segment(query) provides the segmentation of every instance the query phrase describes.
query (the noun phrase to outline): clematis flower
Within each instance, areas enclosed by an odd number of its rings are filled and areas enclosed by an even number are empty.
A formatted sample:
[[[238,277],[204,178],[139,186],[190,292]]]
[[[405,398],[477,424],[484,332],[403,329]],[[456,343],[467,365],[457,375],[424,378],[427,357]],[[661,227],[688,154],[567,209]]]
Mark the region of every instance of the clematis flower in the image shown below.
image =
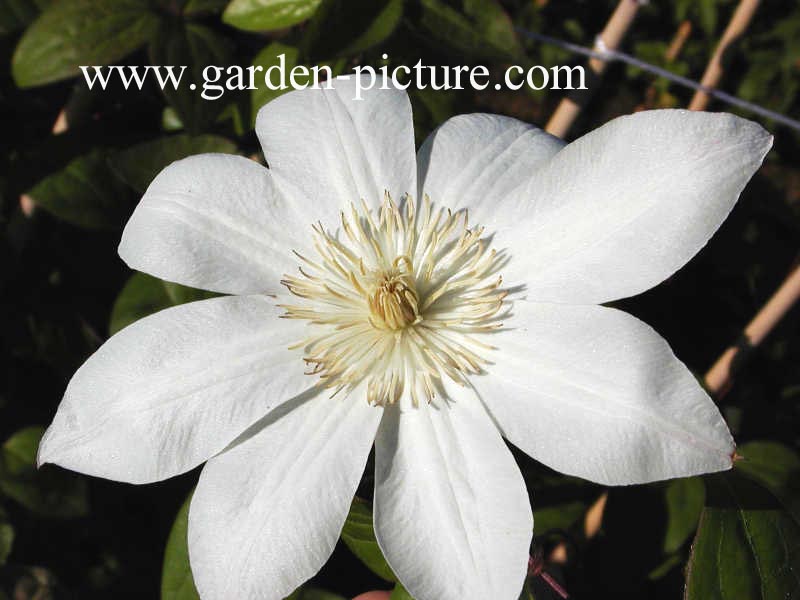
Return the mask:
[[[125,228],[118,252],[129,266],[167,280],[229,295],[158,311],[114,335],[76,372],[40,447],[38,459],[88,474],[137,484],[162,480],[204,464],[189,514],[189,551],[196,585],[203,600],[281,599],[318,571],[334,548],[372,446],[375,450],[374,526],[380,547],[399,580],[418,600],[515,599],[524,583],[533,519],[524,480],[503,438],[551,468],[605,485],[632,484],[730,469],[735,444],[716,406],[662,338],[642,321],[601,304],[640,293],[664,280],[690,259],[719,227],[772,144],[762,127],[732,115],[663,110],[618,118],[568,145],[530,125],[506,117],[478,114],[453,117],[432,134],[415,154],[410,102],[403,91],[374,89],[355,101],[354,81],[338,79],[333,89],[292,91],[262,108],[256,126],[269,168],[238,156],[206,154],[175,162],[158,174]]]

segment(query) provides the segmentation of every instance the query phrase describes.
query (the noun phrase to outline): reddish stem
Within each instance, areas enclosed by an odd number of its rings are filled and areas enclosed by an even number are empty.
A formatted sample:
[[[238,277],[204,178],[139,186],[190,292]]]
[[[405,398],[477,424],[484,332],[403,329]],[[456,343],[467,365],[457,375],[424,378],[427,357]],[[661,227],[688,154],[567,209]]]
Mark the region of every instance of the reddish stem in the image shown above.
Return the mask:
[[[541,577],[543,581],[548,584],[553,591],[565,600],[569,598],[567,591],[549,574],[544,570],[545,562],[541,551],[538,547],[533,555],[529,556],[528,569],[528,573],[530,577]]]
[[[563,599],[565,600],[569,598],[567,591],[550,575],[546,571],[542,571],[539,575],[551,588],[554,591]]]

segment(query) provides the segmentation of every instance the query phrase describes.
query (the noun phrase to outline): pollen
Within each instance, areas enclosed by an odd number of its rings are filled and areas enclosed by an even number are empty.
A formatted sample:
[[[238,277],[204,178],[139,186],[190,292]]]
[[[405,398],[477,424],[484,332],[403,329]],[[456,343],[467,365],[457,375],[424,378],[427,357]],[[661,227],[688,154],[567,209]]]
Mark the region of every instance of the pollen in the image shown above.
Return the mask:
[[[370,322],[376,328],[396,331],[420,322],[421,318],[419,314],[419,299],[415,289],[413,274],[410,270],[394,269],[379,276],[373,293],[369,296]],[[399,257],[395,262],[402,266],[412,262],[406,257]]]
[[[296,298],[296,303],[284,304],[285,318],[308,320],[309,335],[293,347],[302,348],[309,375],[314,375],[335,394],[365,385],[368,403],[381,406],[406,398],[416,407],[422,401],[431,402],[441,391],[443,377],[464,385],[469,375],[481,373],[492,348],[486,341],[486,334],[501,328],[506,295],[499,272],[504,257],[487,247],[482,228],[469,228],[467,211],[453,212],[445,208],[435,208],[427,195],[418,205],[407,195],[398,206],[387,193],[381,206],[371,210],[364,201],[342,214],[339,230],[333,233],[318,223],[312,227],[314,257],[295,253],[300,263],[297,276],[285,276],[282,283]]]

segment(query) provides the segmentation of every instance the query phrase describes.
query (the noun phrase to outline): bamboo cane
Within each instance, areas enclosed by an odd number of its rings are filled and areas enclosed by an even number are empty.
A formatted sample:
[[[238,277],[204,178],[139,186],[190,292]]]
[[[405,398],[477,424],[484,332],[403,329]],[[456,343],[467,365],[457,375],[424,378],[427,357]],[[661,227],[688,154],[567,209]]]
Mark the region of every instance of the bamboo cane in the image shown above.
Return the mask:
[[[745,328],[739,342],[727,348],[714,364],[704,377],[705,384],[712,395],[721,398],[729,391],[735,374],[741,364],[742,351],[759,346],[770,332],[800,298],[800,265],[796,265],[779,288]],[[736,9],[708,65],[701,81],[704,86],[714,88],[718,85],[724,73],[723,58],[727,50],[744,34],[759,5],[760,0],[741,0]],[[689,106],[689,110],[705,110],[710,100],[710,96],[702,91],[697,91]]]
[[[604,28],[597,38],[596,46],[600,49],[606,49],[613,50],[617,49],[630,27],[642,3],[640,0],[621,0]],[[545,130],[552,134],[563,138],[567,133],[581,111],[582,106],[572,98],[566,97],[561,100],[556,110],[546,125]],[[596,78],[600,78],[606,67],[606,62],[597,58],[590,58],[589,63],[589,68]]]
[[[676,60],[690,36],[692,31],[692,23],[688,20],[683,20],[679,26],[672,40],[665,53],[665,58],[667,63],[673,62]]]
[[[741,356],[741,352],[759,346],[772,330],[800,298],[800,262],[793,267],[785,281],[744,329],[740,342],[727,348],[710,369],[705,376],[705,383],[710,393],[718,398],[723,397],[731,387],[733,378],[740,363],[736,358]]]
[[[736,43],[746,30],[758,7],[760,0],[741,0],[736,9],[724,32],[722,37],[714,52],[701,81],[702,85],[708,88],[716,88],[724,73],[723,58],[731,46]],[[706,92],[698,90],[693,97],[689,106],[689,110],[705,110],[709,103],[711,98]]]
[[[668,65],[676,60],[689,38],[692,31],[692,23],[688,20],[683,20],[679,26],[664,54],[665,61]],[[653,107],[654,101],[657,91],[654,81],[648,87],[645,92],[644,100],[635,110],[645,110]]]

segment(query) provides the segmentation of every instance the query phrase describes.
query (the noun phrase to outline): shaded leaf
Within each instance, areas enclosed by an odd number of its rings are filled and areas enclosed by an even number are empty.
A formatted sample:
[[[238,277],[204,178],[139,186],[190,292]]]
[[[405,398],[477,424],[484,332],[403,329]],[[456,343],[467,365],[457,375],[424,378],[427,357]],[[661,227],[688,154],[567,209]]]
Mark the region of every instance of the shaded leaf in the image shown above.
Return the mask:
[[[132,211],[132,196],[128,187],[114,174],[109,165],[104,150],[95,150],[88,154],[74,159],[63,169],[48,176],[33,187],[28,193],[37,205],[59,218],[75,225],[90,228],[103,228],[112,229],[120,227]]]
[[[343,528],[341,536],[342,540],[353,553],[371,570],[380,577],[388,581],[397,581],[395,577],[382,554],[374,534],[372,511],[367,501],[356,497],[352,504]]]
[[[116,299],[112,309],[109,325],[109,334],[112,335],[123,328],[139,319],[169,307],[192,301],[214,297],[216,294],[179,285],[175,283],[167,282],[143,273],[139,272],[131,276]]]
[[[197,16],[210,13],[219,13],[225,8],[228,3],[228,0],[188,0],[183,8],[183,14],[187,16]]]
[[[215,297],[220,295],[217,293],[185,286],[172,282],[162,281],[168,297],[173,305],[177,305],[181,304]]]
[[[143,193],[158,173],[172,162],[192,155],[211,152],[226,153],[235,153],[237,149],[234,143],[220,136],[210,135],[193,136],[186,134],[167,136],[139,144],[125,150],[115,155],[111,161],[111,165],[121,178],[139,192]]]
[[[20,87],[33,87],[78,75],[80,65],[107,65],[125,56],[144,44],[156,32],[160,18],[151,10],[148,0],[61,0],[50,5],[28,28],[16,47],[12,62],[12,71],[15,80]]]
[[[707,36],[712,36],[716,28],[717,18],[717,0],[698,0],[697,5],[697,10],[701,27]]]
[[[302,22],[310,18],[315,12],[322,0],[232,0],[223,14],[223,21],[237,28],[250,31],[257,31],[279,29],[291,26]]]
[[[185,129],[190,133],[199,133],[210,126],[233,97],[232,91],[224,90],[219,98],[215,99],[217,92],[210,87],[206,90],[206,86],[224,85],[227,78],[225,70],[229,65],[233,49],[231,41],[205,26],[189,22],[171,22],[160,29],[150,44],[148,50],[151,61],[156,65],[183,65],[188,66],[177,90],[171,84],[164,87],[163,92],[171,106],[175,109]],[[204,75],[204,71],[208,66],[210,70]],[[196,87],[191,89],[193,83]]]
[[[12,549],[14,538],[14,530],[12,525],[8,521],[7,516],[4,510],[0,507],[0,566],[5,564]]]
[[[0,0],[0,35],[16,31],[23,28],[33,21],[42,9],[49,5],[52,0]]]
[[[14,434],[3,444],[0,459],[0,491],[34,513],[52,517],[74,517],[86,515],[88,511],[88,500],[85,480],[73,473],[51,466],[46,466],[38,471],[36,467],[36,458],[39,442],[44,432],[44,427],[32,426],[20,430]]]
[[[797,569],[800,559],[800,527],[767,490],[733,472],[725,475],[710,476],[706,479],[708,499],[703,511],[687,569],[685,600],[777,600],[797,597],[800,592],[800,574]]]
[[[161,600],[200,600],[194,584],[189,562],[187,533],[188,529],[188,516],[191,499],[191,493],[181,507],[176,517],[169,535],[165,551],[162,573],[161,590]]]
[[[705,502],[705,487],[701,478],[683,478],[670,481],[666,484],[665,495],[667,510],[667,529],[664,539],[664,552],[669,553],[677,551],[689,538],[696,529]]]
[[[532,580],[529,576],[525,581],[518,600],[537,600],[533,590]]]
[[[683,564],[684,558],[681,553],[676,553],[668,555],[659,565],[648,573],[647,578],[654,581],[664,577]]]
[[[438,126],[455,114],[455,102],[457,92],[443,90],[439,91],[428,88],[416,90],[412,88],[408,92],[413,108],[412,113],[415,135],[415,139],[424,140]]]
[[[514,30],[513,24],[507,14],[499,4],[493,0],[464,0],[464,15],[441,0],[421,0],[422,11],[419,25],[426,31],[452,48],[469,56],[500,60],[521,56],[522,48]]]
[[[552,531],[568,530],[584,516],[588,507],[587,503],[580,501],[576,501],[557,505],[534,508],[534,530],[536,534],[540,536]]]
[[[297,64],[299,52],[297,47],[277,42],[273,42],[261,50],[252,61],[252,65],[262,67],[264,71],[259,74],[256,88],[251,93],[251,121],[254,125],[259,108],[275,98],[291,90],[288,81],[280,82],[280,69],[282,64],[288,78],[288,72]],[[268,79],[270,83],[269,88],[264,81]],[[286,89],[277,89],[284,85]]]
[[[304,55],[315,61],[332,57],[356,54],[380,43],[390,36],[399,24],[403,11],[403,0],[324,0],[309,24],[301,46]]]
[[[800,456],[785,445],[776,442],[764,441],[757,441],[745,444],[736,450],[743,457],[735,463],[735,468],[744,475],[753,479],[765,487],[779,500],[799,524],[800,522]]]

